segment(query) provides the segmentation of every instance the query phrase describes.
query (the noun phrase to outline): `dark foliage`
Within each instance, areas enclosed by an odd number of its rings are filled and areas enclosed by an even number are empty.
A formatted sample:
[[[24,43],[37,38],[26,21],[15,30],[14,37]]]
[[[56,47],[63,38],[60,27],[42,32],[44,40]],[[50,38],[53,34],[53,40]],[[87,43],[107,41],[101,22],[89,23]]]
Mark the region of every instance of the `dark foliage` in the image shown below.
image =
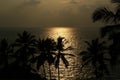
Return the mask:
[[[74,55],[72,54],[67,53],[63,53],[63,51],[70,50],[74,49],[70,46],[69,46],[66,48],[64,48],[64,45],[66,44],[63,44],[68,42],[64,42],[65,40],[64,39],[66,38],[62,37],[58,37],[57,40],[57,46],[56,44],[57,53],[55,57],[55,62],[54,60],[55,68],[58,68],[58,80],[60,80],[60,75],[59,70],[60,58],[67,69],[68,65],[69,67],[69,61],[64,57],[66,56],[70,56],[74,57]]]
[[[107,61],[110,60],[105,57],[106,51],[107,47],[106,49],[105,42],[100,42],[100,41],[97,37],[97,39],[90,41],[92,42],[85,41],[85,42],[88,46],[87,45],[87,50],[86,51],[82,51],[80,54],[81,57],[82,55],[82,63],[83,61],[82,65],[81,69],[82,68],[87,65],[92,64],[93,69],[93,73],[96,77],[98,80],[101,79],[99,80],[103,80],[102,79],[104,76],[104,74],[109,74],[109,69],[107,68],[106,59]]]
[[[94,23],[95,22],[101,20],[105,23],[111,23],[118,24],[120,20],[120,10],[119,6],[118,6],[115,12],[111,11],[110,9],[105,7],[101,7],[95,10],[92,17]]]
[[[33,79],[38,80],[43,80],[43,78],[39,75],[35,69],[31,67],[31,59],[34,58],[35,49],[34,45],[36,41],[35,37],[26,31],[25,30],[22,34],[18,34],[18,37],[15,42],[16,43],[10,44],[9,45],[6,39],[1,40],[0,45],[0,80],[35,80]],[[45,77],[44,80],[46,80]]]
[[[116,3],[120,3],[120,0],[111,0],[111,2]]]

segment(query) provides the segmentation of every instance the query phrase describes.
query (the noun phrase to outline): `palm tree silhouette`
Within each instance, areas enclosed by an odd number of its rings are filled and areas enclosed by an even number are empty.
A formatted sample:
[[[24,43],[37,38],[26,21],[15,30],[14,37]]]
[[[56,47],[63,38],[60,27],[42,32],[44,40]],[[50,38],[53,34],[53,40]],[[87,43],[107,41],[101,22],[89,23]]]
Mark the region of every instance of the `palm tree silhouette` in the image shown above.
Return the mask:
[[[111,65],[115,64],[119,56],[119,52],[120,52],[118,48],[120,47],[120,44],[118,47],[119,42],[118,42],[119,38],[116,38],[116,36],[119,37],[120,33],[119,35],[120,29],[120,24],[118,24],[120,20],[120,5],[118,5],[115,12],[113,12],[110,10],[104,7],[102,8],[100,8],[96,10],[95,11],[93,14],[93,20],[94,22],[99,20],[103,20],[103,22],[107,23],[112,22],[110,23],[114,23],[114,25],[103,27],[101,30],[101,36],[103,37],[107,35],[108,35],[109,39],[113,41],[113,42],[109,49],[109,54],[110,54],[112,59],[111,60]],[[117,1],[120,2],[118,0],[111,0],[117,2]],[[117,42],[117,45],[115,41],[117,40],[118,44]],[[115,48],[117,48],[117,52],[116,49]]]
[[[45,40],[45,42],[46,52],[47,50],[46,54],[47,58],[46,56],[47,60],[48,64],[49,64],[49,68],[50,80],[52,79],[51,73],[51,69],[50,66],[54,63],[54,59],[53,55],[55,55],[55,52],[54,52],[56,49],[56,41],[55,43],[54,39],[48,38]]]
[[[18,38],[15,40],[15,44],[14,45],[17,49],[16,53],[14,54],[17,56],[14,56],[18,58],[16,58],[16,62],[21,64],[23,66],[27,65],[30,60],[30,59],[34,57],[35,49],[34,45],[35,45],[36,40],[34,35],[31,35],[31,33],[29,33],[26,31],[25,30],[22,34],[18,34]]]
[[[37,47],[39,50],[40,55],[38,56],[37,57],[37,68],[39,71],[39,67],[42,65],[43,65],[44,73],[45,73],[44,65],[45,61],[47,61],[49,68],[50,80],[52,79],[51,73],[51,69],[50,66],[54,63],[54,59],[53,55],[55,55],[54,51],[56,50],[56,41],[55,43],[54,39],[50,38],[45,38],[47,39],[39,39],[37,43]]]
[[[38,50],[38,54],[40,54],[34,58],[33,59],[34,62],[38,61],[37,62],[37,66],[36,67],[38,71],[41,65],[42,67],[43,65],[43,71],[45,79],[46,77],[46,73],[44,64],[46,60],[46,55],[44,53],[45,51],[44,46],[44,42],[45,42],[43,38],[43,40],[39,38],[39,40],[37,40],[36,46]]]
[[[100,41],[97,37],[97,39],[90,41],[92,42],[85,41],[85,42],[88,46],[87,45],[87,50],[86,51],[82,51],[80,54],[81,57],[82,55],[82,63],[83,61],[82,65],[81,69],[82,68],[87,65],[90,64],[92,64],[93,68],[93,72],[96,76],[96,78],[102,80],[101,78],[103,78],[105,72],[106,73],[107,73],[108,75],[109,71],[106,64],[106,59],[107,61],[110,59],[105,57],[106,52],[106,48],[107,49],[105,45],[104,46],[105,42],[103,41],[104,42],[100,42]]]
[[[105,23],[115,23],[113,25],[104,27],[101,29],[101,36],[103,37],[107,35],[105,34],[109,34],[109,39],[111,36],[111,39],[114,35],[115,34],[118,32],[119,32],[120,28],[119,26],[120,26],[119,22],[120,20],[120,6],[119,4],[116,8],[115,12],[111,11],[110,9],[105,7],[101,7],[95,10],[92,17],[94,23],[95,22],[101,20]],[[111,0],[117,2],[117,1],[120,2],[118,0]]]
[[[64,65],[65,65],[66,69],[69,65],[69,64],[68,60],[64,57],[67,55],[72,56],[75,56],[72,54],[64,53],[62,52],[66,50],[70,50],[74,49],[70,46],[65,49],[64,50],[64,46],[63,42],[64,44],[63,40],[66,38],[62,37],[58,37],[57,40],[57,46],[56,47],[58,52],[57,53],[55,57],[55,68],[58,68],[58,80],[60,80],[60,74],[59,70],[60,58],[62,60]]]
[[[105,23],[111,23],[118,24],[120,20],[120,8],[117,8],[115,12],[111,11],[109,8],[103,7],[99,7],[101,8],[96,9],[93,14],[92,19],[93,17],[93,22],[95,22],[99,20],[101,20]]]
[[[5,38],[1,40],[0,45],[0,64],[4,64],[5,67],[8,67],[9,62],[8,64],[10,52],[11,54],[13,51],[12,45],[8,44],[7,40]]]

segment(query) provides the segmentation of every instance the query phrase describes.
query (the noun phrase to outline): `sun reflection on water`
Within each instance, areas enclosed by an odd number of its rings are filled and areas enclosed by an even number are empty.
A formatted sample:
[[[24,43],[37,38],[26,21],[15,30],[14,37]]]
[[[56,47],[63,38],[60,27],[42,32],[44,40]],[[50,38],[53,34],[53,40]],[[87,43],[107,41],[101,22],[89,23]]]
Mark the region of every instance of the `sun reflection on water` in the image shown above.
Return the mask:
[[[70,38],[72,34],[72,30],[74,29],[70,28],[58,27],[53,27],[55,28],[50,28],[48,34],[49,32],[50,36],[54,37],[52,38],[56,38],[60,36],[62,37],[69,38]]]
[[[75,33],[73,28],[69,28],[59,27],[53,27],[55,28],[50,28],[47,32],[46,34],[50,35],[47,37],[51,37],[55,39],[55,40],[60,36],[65,38],[68,42],[68,43],[64,45],[69,46],[76,47],[77,41],[76,42],[76,37],[74,36],[75,34],[73,33]],[[61,59],[60,64],[60,77],[61,79],[59,80],[75,80],[77,73],[78,69],[77,64],[78,66],[77,61],[78,63],[77,58],[78,57],[72,57],[66,56],[67,61],[68,59],[69,64],[70,64],[68,68],[65,68],[64,64],[63,64]],[[56,70],[52,64],[51,70],[52,68],[52,72],[53,74],[51,75],[57,79],[57,74],[58,76],[57,69]],[[71,50],[73,51],[66,51],[66,53],[71,53],[75,55],[76,55],[75,52],[75,50]]]

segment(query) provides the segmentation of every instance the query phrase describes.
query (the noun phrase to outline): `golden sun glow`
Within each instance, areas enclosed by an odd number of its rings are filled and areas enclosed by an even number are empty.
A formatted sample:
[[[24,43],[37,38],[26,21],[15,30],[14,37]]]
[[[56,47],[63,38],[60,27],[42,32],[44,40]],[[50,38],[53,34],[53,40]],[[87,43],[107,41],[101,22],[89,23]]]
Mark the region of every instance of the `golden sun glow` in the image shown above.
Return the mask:
[[[74,29],[63,27],[53,27],[55,28],[51,28],[49,32],[50,33],[52,33],[52,37],[55,38],[59,37],[59,36],[67,38],[70,38],[71,36],[71,31]]]

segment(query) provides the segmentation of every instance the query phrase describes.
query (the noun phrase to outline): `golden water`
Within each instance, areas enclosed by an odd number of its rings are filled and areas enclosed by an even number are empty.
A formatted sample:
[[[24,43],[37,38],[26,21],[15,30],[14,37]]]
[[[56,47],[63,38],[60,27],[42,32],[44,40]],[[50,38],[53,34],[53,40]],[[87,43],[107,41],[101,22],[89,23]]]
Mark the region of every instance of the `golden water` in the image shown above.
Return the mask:
[[[80,50],[81,46],[80,41],[78,41],[80,37],[81,36],[76,35],[76,33],[74,29],[72,28],[57,27],[53,27],[55,28],[50,28],[46,31],[45,36],[47,37],[54,38],[56,40],[59,36],[64,37],[65,37],[65,38],[68,42],[69,43],[65,44],[65,47],[72,46],[74,49],[70,51],[66,51],[66,53],[70,53],[75,55],[75,57],[66,56],[67,60],[68,60],[70,65],[69,64],[68,68],[65,68],[64,64],[63,64],[61,60],[60,62],[60,80],[74,80],[78,77],[80,76],[79,65],[80,67],[80,60],[78,54]],[[54,65],[51,66],[52,74],[52,78],[58,79],[57,76],[58,76],[58,72],[57,72],[58,70],[54,68]],[[48,72],[46,73],[50,73],[49,72],[49,70],[46,70]],[[49,80],[49,74],[48,74],[47,75]]]

